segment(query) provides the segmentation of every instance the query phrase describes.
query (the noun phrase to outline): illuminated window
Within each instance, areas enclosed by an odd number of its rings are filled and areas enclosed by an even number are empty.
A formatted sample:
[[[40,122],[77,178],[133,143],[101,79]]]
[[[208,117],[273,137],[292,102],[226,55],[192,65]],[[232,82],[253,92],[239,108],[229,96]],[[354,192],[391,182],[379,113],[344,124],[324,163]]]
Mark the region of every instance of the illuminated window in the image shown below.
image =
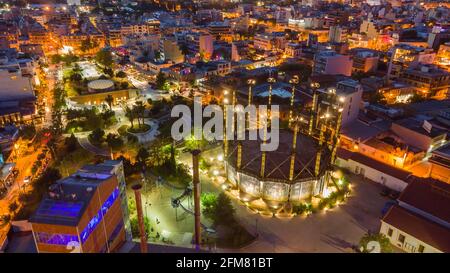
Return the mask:
[[[42,232],[37,232],[35,233],[34,233],[36,240],[37,243],[47,244],[56,245],[68,245],[69,242],[79,242],[78,237],[79,236],[67,234],[54,234]]]
[[[90,237],[88,236],[92,233],[103,218],[103,217],[114,203],[120,193],[118,188],[116,187],[115,189],[107,199],[104,203],[101,208],[97,213],[89,222],[80,235],[82,243],[86,242],[86,240]]]

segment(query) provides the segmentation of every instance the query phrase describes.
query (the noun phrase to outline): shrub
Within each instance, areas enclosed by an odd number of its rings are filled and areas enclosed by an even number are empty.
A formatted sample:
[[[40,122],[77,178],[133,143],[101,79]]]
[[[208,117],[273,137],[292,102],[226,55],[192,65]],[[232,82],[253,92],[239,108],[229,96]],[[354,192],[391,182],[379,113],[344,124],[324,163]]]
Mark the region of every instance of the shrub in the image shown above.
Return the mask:
[[[384,253],[388,253],[392,252],[392,247],[389,240],[384,234],[377,233],[373,233],[367,232],[361,239],[359,243],[360,251],[364,253],[368,253],[373,252],[377,253],[378,252]],[[377,243],[379,244],[379,250],[378,247],[376,243]]]
[[[132,218],[131,217],[130,221],[132,236],[132,237],[137,238],[140,236],[139,224],[137,216],[136,216]],[[150,227],[150,222],[148,218],[149,217],[144,216],[144,228],[147,235],[147,237],[151,230]]]

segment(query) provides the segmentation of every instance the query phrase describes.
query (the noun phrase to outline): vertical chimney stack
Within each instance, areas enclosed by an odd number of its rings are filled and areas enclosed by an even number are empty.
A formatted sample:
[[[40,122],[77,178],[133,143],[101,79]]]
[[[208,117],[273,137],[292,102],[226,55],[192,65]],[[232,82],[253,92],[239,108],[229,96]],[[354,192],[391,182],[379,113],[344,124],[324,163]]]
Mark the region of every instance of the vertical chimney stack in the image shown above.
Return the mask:
[[[142,205],[141,193],[142,185],[140,184],[136,184],[132,186],[132,188],[135,194],[135,198],[137,211],[138,220],[140,233],[140,243],[141,253],[146,253],[148,252],[147,243],[147,235],[145,229],[144,222],[144,218],[143,214]]]
[[[196,250],[200,249],[201,241],[201,228],[200,215],[201,217],[200,210],[200,195],[201,193],[199,175],[199,160],[200,150],[194,150],[193,152],[192,150],[193,160],[193,176],[194,198],[194,206],[195,228],[195,240]]]

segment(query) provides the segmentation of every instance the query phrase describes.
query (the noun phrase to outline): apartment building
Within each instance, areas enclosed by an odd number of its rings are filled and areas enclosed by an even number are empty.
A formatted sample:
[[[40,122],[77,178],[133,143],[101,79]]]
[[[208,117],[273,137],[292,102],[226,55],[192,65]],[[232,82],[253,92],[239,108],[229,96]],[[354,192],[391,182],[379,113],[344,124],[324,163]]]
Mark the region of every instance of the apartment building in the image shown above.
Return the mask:
[[[402,72],[411,65],[419,63],[426,64],[430,64],[434,62],[435,54],[432,49],[427,49],[420,47],[411,46],[406,44],[398,44],[391,49],[391,55],[390,60],[388,66],[388,71],[387,76],[389,80],[398,80],[402,76]]]
[[[436,99],[445,99],[450,98],[450,73],[444,70],[432,65],[426,64],[417,64],[416,66],[412,66],[409,68],[403,71],[400,81],[401,81],[414,87],[418,92],[418,93],[424,97],[430,97]]]
[[[379,56],[377,52],[369,49],[357,48],[356,48],[352,50],[352,60],[353,58],[352,71],[354,72],[365,73],[369,73],[376,72],[377,68],[378,68]]]
[[[313,74],[322,74],[335,75],[342,74],[340,75],[350,76],[352,71],[353,60],[350,56],[346,55],[342,55],[337,53],[333,51],[321,51],[314,55]]]
[[[91,253],[114,252],[125,240],[125,233],[121,192],[117,175],[109,173],[80,171],[70,176],[62,179],[50,186],[48,194],[41,202],[38,208],[30,220],[34,240],[39,253],[51,252],[62,253],[74,252]]]

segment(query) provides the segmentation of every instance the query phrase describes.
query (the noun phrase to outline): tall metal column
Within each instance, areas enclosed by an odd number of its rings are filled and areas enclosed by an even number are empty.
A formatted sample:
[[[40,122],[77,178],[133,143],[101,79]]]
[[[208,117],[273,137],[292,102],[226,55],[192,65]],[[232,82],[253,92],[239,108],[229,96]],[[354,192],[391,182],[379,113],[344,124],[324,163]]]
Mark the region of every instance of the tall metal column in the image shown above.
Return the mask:
[[[317,120],[317,108],[318,98],[317,89],[321,86],[317,83],[312,83],[311,86],[313,90],[313,103],[311,111],[310,119],[309,124],[309,130],[308,132],[310,136],[313,132],[314,124],[316,118]]]
[[[298,84],[299,82],[299,78],[296,74],[293,78],[288,81],[292,84],[292,92],[290,102],[289,118],[288,125],[290,128],[293,121],[293,107],[295,95],[295,84]]]
[[[141,253],[146,253],[148,252],[147,239],[147,235],[145,229],[143,212],[142,207],[142,202],[141,193],[142,185],[140,184],[136,184],[132,186],[132,188],[135,194],[136,207],[137,211],[138,221],[140,233],[140,243]]]
[[[201,224],[200,219],[201,215],[200,210],[200,195],[201,193],[199,175],[199,160],[200,150],[194,150],[193,152],[192,150],[193,160],[193,175],[194,197],[194,207],[195,229],[195,240],[196,250],[200,249],[201,241]]]

